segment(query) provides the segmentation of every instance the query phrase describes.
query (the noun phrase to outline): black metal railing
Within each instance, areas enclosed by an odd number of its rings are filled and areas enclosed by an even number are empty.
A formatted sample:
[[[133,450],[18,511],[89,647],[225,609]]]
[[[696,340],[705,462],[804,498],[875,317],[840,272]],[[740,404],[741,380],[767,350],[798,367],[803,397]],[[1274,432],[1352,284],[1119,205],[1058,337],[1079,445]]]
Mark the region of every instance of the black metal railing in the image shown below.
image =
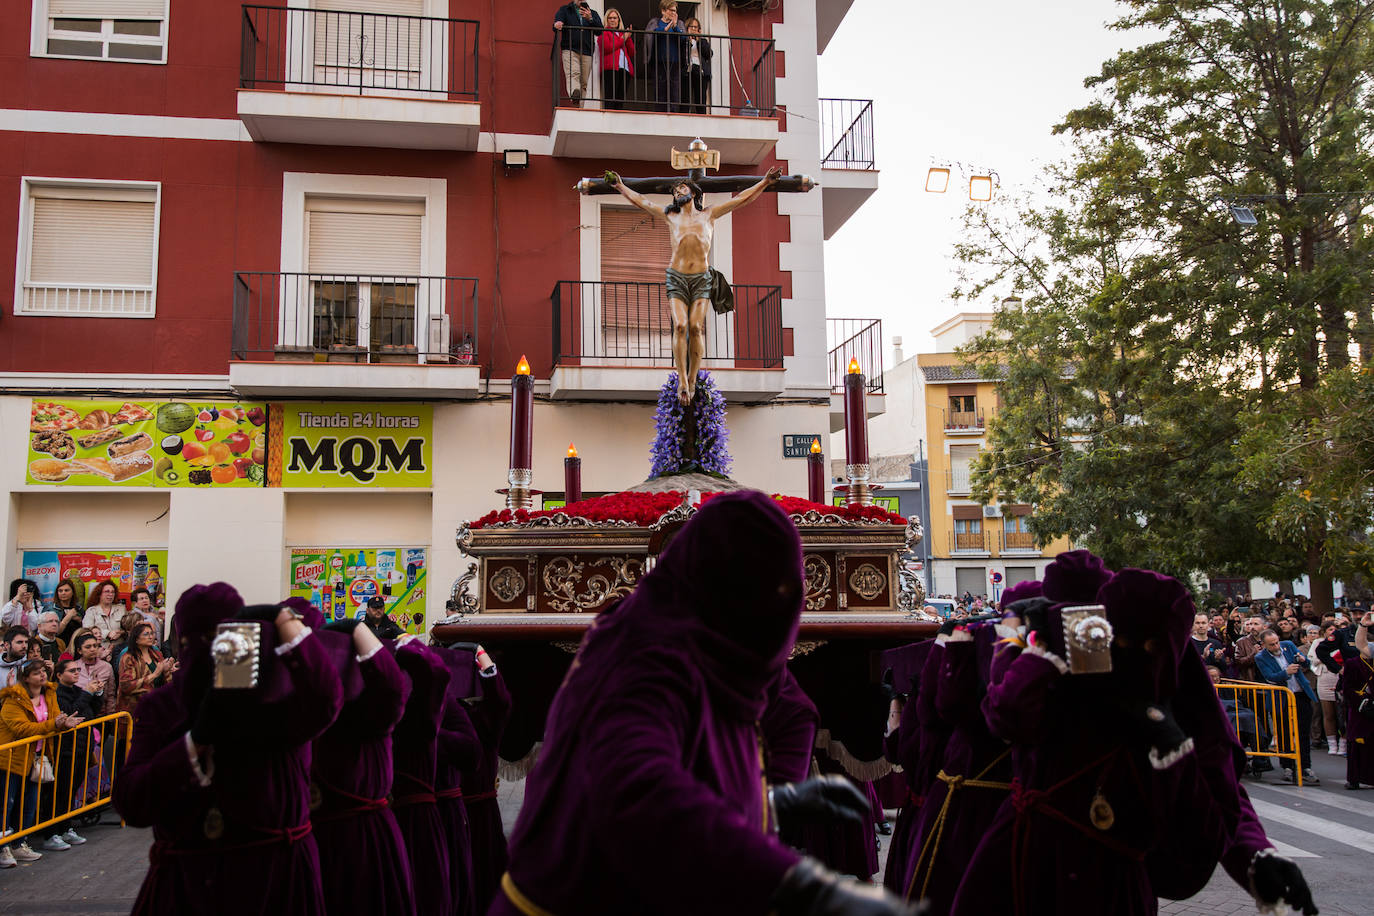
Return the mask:
[[[883,389],[883,363],[881,319],[859,319],[827,318],[827,335],[829,350],[829,377],[832,390],[842,391],[845,377],[851,360],[856,358],[861,372],[865,375],[867,390],[880,393]]]
[[[1039,551],[1034,535],[1030,532],[1022,531],[1013,531],[1003,528],[1001,532],[1001,551]]]
[[[406,95],[453,100],[478,101],[478,21],[371,13],[243,5],[240,87],[247,88],[326,89],[357,94]]]
[[[955,494],[967,494],[971,492],[972,478],[972,470],[967,466],[946,468],[946,488],[948,493]]]
[[[871,170],[875,168],[873,108],[872,100],[819,98],[820,106],[822,168]]]
[[[982,553],[989,552],[987,532],[979,530],[971,532],[964,532],[954,531],[950,532],[950,549],[952,553]]]
[[[983,431],[984,427],[984,408],[976,408],[971,411],[958,411],[947,409],[943,410],[944,418],[944,430],[948,433],[966,433]]]
[[[323,273],[237,272],[234,277],[232,356],[238,360],[440,363],[474,364],[477,360],[477,280],[469,277],[404,276]]]
[[[618,364],[625,361],[670,365],[673,359],[672,315],[664,284],[649,282],[558,281],[551,294],[554,364]],[[722,314],[708,312],[705,323],[704,368],[713,368],[712,360],[731,360],[731,368],[781,368],[783,364],[782,291],[778,286],[734,284],[735,311]]]
[[[693,63],[691,39],[683,32],[615,31],[567,26],[553,35],[550,58],[553,107],[592,107],[601,109],[774,117],[776,112],[775,82],[777,58],[773,39],[712,35],[696,36],[698,66]],[[588,75],[578,80],[575,71],[589,62]]]

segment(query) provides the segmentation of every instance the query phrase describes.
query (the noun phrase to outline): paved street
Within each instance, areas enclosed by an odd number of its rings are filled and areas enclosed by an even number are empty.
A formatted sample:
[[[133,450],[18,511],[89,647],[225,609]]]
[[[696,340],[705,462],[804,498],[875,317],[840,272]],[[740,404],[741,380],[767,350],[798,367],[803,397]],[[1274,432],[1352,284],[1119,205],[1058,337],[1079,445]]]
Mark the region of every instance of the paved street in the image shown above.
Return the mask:
[[[1246,786],[1272,840],[1282,854],[1296,858],[1310,882],[1323,916],[1369,916],[1369,866],[1374,849],[1374,790],[1351,792],[1344,790],[1344,760],[1314,750],[1313,762],[1323,785],[1298,789],[1271,782],[1246,781]],[[47,853],[41,861],[0,872],[0,914],[13,913],[29,916],[74,916],[129,912],[146,868],[150,831],[119,827],[109,813],[102,824],[82,831],[90,842],[67,852]],[[1160,912],[1169,916],[1237,916],[1256,912],[1248,895],[1219,870],[1207,888],[1191,900],[1161,903]],[[500,786],[501,806],[509,826],[518,812],[523,793],[523,781]],[[884,839],[881,858],[885,861],[888,842]]]

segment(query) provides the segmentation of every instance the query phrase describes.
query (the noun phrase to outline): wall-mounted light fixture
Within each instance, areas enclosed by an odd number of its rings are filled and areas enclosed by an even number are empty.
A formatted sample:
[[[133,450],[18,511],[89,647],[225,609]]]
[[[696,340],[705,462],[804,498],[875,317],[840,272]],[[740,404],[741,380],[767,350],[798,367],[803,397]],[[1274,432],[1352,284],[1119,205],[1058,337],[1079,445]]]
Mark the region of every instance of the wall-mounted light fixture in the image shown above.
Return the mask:
[[[507,170],[518,169],[525,169],[529,167],[529,151],[524,149],[507,149],[502,152],[504,166]]]

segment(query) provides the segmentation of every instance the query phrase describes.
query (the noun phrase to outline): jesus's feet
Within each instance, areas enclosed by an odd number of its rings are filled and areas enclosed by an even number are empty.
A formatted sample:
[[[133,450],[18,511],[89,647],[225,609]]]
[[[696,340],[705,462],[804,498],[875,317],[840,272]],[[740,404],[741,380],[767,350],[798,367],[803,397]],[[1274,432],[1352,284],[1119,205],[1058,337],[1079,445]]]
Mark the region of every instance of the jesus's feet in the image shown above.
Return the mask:
[[[686,386],[680,384],[678,391],[678,399],[681,404],[685,406],[691,404],[692,394]]]

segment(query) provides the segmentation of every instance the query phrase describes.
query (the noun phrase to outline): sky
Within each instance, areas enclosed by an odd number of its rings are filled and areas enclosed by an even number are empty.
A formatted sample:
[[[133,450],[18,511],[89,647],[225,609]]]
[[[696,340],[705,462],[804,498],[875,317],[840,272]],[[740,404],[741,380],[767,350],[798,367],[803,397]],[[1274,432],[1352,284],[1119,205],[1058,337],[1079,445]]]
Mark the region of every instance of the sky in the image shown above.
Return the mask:
[[[893,335],[902,336],[906,356],[935,349],[929,330],[962,308],[949,299],[956,281],[951,257],[968,188],[955,168],[946,195],[924,192],[927,169],[941,160],[995,169],[1004,191],[1031,184],[1044,164],[1060,159],[1065,147],[1050,131],[1065,113],[1092,97],[1082,83],[1121,48],[1134,43],[1129,35],[1104,28],[1121,10],[1112,0],[981,0],[941,3],[856,0],[819,61],[821,97],[873,99],[879,188],[825,247],[827,310],[830,317],[875,317],[883,320],[885,362],[891,359]],[[977,306],[989,309],[1008,290]]]

